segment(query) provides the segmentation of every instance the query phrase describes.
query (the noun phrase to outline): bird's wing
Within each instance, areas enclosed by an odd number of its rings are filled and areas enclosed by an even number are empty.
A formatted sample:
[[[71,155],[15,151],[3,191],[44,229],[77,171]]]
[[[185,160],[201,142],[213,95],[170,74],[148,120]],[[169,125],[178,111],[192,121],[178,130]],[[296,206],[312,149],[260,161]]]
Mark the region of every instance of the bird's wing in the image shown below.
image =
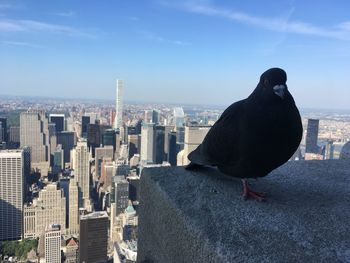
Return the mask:
[[[192,152],[188,155],[188,159],[193,162],[198,164],[205,165],[233,164],[238,157],[238,145],[240,132],[240,122],[242,114],[244,114],[245,100],[241,100],[233,104],[226,109],[218,120],[209,131],[202,143]]]

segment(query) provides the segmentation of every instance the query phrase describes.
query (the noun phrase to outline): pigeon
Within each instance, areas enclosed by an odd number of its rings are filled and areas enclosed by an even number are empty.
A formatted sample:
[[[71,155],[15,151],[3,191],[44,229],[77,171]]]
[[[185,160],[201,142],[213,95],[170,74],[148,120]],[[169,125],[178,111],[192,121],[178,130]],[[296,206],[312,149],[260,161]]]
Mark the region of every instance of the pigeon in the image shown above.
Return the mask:
[[[286,84],[287,76],[286,72],[280,68],[270,68],[261,75],[259,83],[252,93],[245,99],[236,102],[229,106],[222,114],[216,123],[211,127],[203,141],[197,148],[188,155],[190,162],[185,169],[192,170],[204,165],[215,166],[224,174],[229,176],[241,178],[243,185],[243,199],[252,198],[258,201],[264,201],[264,193],[254,192],[249,185],[247,179],[252,178],[264,177],[276,168],[287,162],[297,149],[301,141],[303,132],[300,114],[293,98],[288,89]]]

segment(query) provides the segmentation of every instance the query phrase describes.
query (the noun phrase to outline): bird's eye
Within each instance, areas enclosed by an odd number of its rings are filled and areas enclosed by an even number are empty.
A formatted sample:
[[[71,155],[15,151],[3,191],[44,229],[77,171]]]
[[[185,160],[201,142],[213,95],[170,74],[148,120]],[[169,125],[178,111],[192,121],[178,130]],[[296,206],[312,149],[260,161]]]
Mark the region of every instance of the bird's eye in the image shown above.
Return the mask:
[[[264,86],[267,87],[268,87],[269,83],[269,81],[266,77],[264,80]]]

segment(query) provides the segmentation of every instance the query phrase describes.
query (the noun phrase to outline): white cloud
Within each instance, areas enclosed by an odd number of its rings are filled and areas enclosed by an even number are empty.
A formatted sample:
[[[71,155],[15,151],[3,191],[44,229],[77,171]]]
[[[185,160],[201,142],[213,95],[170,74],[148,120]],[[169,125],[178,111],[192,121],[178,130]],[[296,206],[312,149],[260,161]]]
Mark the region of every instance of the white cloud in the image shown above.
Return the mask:
[[[70,36],[87,37],[95,37],[91,35],[71,27],[67,26],[60,25],[47,23],[38,21],[30,20],[0,20],[0,31],[11,32],[20,32],[18,31],[27,32],[41,32],[41,31],[45,32],[65,34]]]
[[[1,41],[2,44],[7,45],[14,46],[18,46],[34,48],[44,48],[43,46],[30,43],[26,42],[10,41]]]
[[[76,16],[76,13],[72,11],[68,11],[66,12],[61,12],[55,13],[55,15],[65,17],[72,17]]]
[[[187,42],[179,40],[175,40],[167,39],[161,36],[160,36],[148,31],[142,31],[143,36],[148,39],[159,42],[167,43],[181,46],[185,46],[192,45],[188,42]]]
[[[180,6],[184,11],[210,16],[221,17],[235,22],[240,23],[273,31],[299,34],[316,36],[337,39],[350,41],[350,21],[346,22],[326,28],[299,21],[289,21],[290,14],[284,18],[282,17],[272,18],[262,17],[218,7],[211,5],[202,1],[187,1]],[[166,3],[169,7],[174,5]]]

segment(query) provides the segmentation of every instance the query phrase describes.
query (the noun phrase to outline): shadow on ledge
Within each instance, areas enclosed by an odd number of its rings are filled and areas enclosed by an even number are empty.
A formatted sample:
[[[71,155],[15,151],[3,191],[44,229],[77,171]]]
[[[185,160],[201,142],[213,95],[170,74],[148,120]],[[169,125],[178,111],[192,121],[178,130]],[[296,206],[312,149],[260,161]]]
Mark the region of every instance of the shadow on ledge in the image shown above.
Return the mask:
[[[138,262],[158,263],[177,262],[203,263],[210,262],[350,262],[350,162],[346,160],[330,160],[328,161],[308,161],[290,162],[272,172],[271,174],[252,183],[255,190],[268,193],[266,202],[260,203],[251,200],[245,201],[241,198],[242,186],[239,179],[226,177],[213,168],[202,168],[197,171],[188,171],[181,167],[144,168],[141,179],[139,222]]]

